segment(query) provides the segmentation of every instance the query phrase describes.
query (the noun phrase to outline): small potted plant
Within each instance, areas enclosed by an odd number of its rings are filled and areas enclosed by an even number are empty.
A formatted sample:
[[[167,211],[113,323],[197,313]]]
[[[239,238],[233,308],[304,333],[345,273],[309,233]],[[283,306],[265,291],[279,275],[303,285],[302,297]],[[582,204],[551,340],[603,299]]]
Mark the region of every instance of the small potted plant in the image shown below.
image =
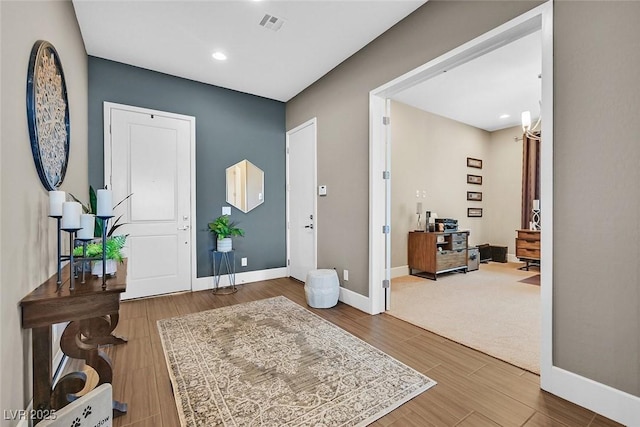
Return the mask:
[[[127,235],[117,235],[109,238],[106,242],[106,274],[114,274],[117,270],[117,262],[123,263],[124,255],[122,251],[125,245]],[[102,258],[102,242],[93,242],[86,245],[86,257],[91,258]],[[92,270],[92,274],[99,276],[102,276],[102,260],[97,260],[93,263]],[[81,257],[83,256],[83,246],[79,246],[74,249],[74,256]]]
[[[116,230],[126,224],[120,222],[123,215],[109,221],[106,236],[106,274],[114,274],[117,269],[117,262],[123,263],[123,255],[122,250],[125,245],[126,239],[128,235],[113,235]],[[95,217],[94,240],[87,244],[87,249],[86,256],[89,258],[102,258],[103,219]],[[94,188],[90,185],[89,190],[89,202],[85,204],[72,194],[70,194],[71,198],[82,205],[83,212],[87,214],[96,214],[97,210],[97,196]],[[102,261],[98,259],[92,262],[92,274],[102,276]],[[80,257],[83,256],[83,246],[78,246],[74,248],[74,256]],[[131,193],[114,206],[114,210],[132,196]]]
[[[244,236],[244,231],[236,226],[237,224],[231,221],[228,215],[221,215],[212,222],[208,224],[209,230],[211,232],[215,235],[217,239],[216,250],[220,252],[227,252],[232,250],[232,241],[231,237],[236,236]]]

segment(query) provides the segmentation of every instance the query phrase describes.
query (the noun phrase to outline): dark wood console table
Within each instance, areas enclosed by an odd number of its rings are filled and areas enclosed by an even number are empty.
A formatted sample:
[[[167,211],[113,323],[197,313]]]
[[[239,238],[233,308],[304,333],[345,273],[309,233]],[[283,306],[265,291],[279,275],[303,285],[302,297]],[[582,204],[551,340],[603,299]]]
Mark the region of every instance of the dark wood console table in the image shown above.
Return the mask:
[[[120,294],[126,290],[126,260],[124,264],[119,264],[116,276],[107,278],[107,288],[102,290],[102,279],[89,275],[83,285],[77,278],[74,292],[69,290],[69,265],[63,269],[62,284],[59,288],[56,282],[57,274],[50,278],[21,300],[22,314],[22,328],[32,329],[33,377],[33,404],[34,412],[45,412],[52,409],[57,410],[67,405],[74,395],[83,389],[86,383],[86,375],[82,372],[73,372],[59,379],[54,388],[52,382],[52,324],[69,322],[61,337],[60,346],[63,353],[72,358],[82,359],[98,373],[98,385],[112,382],[112,370],[110,358],[99,349],[100,345],[127,343],[125,339],[113,335],[112,333],[118,323],[119,316]],[[114,417],[127,412],[126,404],[114,401]]]

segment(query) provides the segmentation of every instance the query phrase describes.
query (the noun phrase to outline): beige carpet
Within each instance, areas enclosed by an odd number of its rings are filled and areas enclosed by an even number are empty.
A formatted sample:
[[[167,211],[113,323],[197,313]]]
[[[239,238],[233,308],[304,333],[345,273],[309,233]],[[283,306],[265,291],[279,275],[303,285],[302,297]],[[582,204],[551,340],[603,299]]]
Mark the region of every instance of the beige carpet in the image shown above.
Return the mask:
[[[404,276],[392,280],[391,307],[389,314],[453,340],[535,373],[539,373],[540,319],[540,287],[518,281],[536,275],[537,271],[521,271],[516,268],[522,264],[506,263],[480,264],[480,269],[466,274],[446,274],[439,276],[437,281],[411,276]]]
[[[365,426],[434,385],[434,381],[284,297],[276,297],[158,321],[159,328],[182,426]]]

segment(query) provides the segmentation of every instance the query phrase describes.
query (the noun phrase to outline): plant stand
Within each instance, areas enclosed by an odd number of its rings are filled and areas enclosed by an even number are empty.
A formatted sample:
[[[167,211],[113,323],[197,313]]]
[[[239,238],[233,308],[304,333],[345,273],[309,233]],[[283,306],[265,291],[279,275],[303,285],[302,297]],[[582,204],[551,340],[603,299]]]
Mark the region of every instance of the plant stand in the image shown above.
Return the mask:
[[[213,294],[222,295],[232,294],[238,291],[235,284],[235,252],[234,250],[222,252],[216,250],[212,250],[212,262],[214,283]],[[229,286],[220,288],[220,281],[223,274],[227,275],[229,282]]]

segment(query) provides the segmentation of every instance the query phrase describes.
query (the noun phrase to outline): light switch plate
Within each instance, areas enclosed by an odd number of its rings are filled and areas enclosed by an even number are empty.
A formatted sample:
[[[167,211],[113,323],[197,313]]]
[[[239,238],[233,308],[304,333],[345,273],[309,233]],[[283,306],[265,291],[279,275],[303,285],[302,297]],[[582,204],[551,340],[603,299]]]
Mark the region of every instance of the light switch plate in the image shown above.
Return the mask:
[[[327,186],[325,185],[320,185],[318,188],[318,192],[319,196],[326,196],[327,194]]]
[[[222,215],[231,215],[231,207],[229,206],[223,206],[222,209]]]

